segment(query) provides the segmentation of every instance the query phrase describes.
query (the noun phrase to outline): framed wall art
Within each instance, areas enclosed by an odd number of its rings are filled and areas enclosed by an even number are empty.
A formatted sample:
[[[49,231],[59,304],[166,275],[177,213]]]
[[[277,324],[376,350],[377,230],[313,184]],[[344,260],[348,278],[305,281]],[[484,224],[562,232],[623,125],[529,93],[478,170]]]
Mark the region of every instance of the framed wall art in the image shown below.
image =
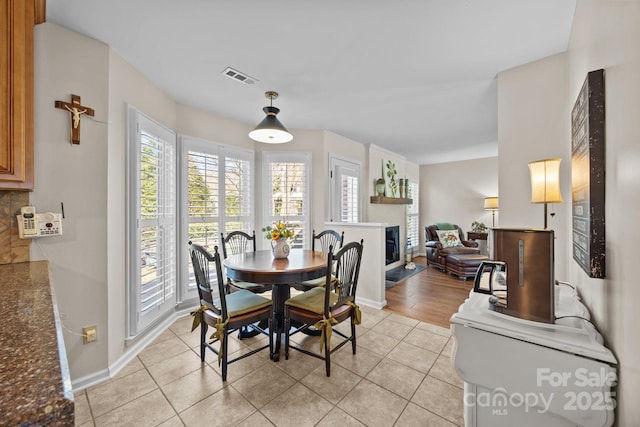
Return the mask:
[[[580,91],[571,113],[572,135],[572,213],[573,258],[591,278],[604,278],[606,270],[605,255],[605,100],[604,69],[589,72]]]

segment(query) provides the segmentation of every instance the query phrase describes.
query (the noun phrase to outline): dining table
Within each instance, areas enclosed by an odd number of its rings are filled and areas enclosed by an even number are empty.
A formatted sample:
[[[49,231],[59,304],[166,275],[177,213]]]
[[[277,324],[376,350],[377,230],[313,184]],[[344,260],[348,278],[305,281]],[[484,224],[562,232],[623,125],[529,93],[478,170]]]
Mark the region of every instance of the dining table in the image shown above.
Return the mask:
[[[272,285],[273,326],[274,330],[269,332],[275,334],[275,345],[269,354],[274,362],[279,360],[281,342],[284,324],[284,309],[285,301],[290,298],[290,288],[292,284],[321,277],[327,275],[327,254],[323,252],[301,249],[292,249],[287,258],[274,258],[272,250],[262,250],[237,254],[228,256],[224,261],[227,276],[232,280]]]

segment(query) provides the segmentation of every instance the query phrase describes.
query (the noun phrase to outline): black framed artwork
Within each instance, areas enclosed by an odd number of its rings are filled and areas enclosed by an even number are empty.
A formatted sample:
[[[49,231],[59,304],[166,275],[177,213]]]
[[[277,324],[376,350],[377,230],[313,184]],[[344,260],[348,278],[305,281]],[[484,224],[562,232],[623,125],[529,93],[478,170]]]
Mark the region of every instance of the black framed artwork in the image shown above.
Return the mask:
[[[573,108],[571,117],[572,131],[572,214],[573,258],[591,278],[604,278],[606,270],[605,255],[605,100],[604,69],[589,72],[581,89]]]

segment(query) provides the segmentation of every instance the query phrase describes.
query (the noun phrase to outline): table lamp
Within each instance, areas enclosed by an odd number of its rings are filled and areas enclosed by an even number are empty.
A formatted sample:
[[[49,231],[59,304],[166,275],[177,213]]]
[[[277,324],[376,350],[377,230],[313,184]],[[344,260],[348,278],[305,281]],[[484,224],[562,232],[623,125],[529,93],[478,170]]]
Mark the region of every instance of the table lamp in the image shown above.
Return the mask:
[[[531,184],[531,203],[544,203],[544,228],[547,229],[547,203],[559,203],[563,201],[561,196],[560,187],[560,178],[559,174],[561,158],[550,158],[531,162],[528,164],[530,172]]]

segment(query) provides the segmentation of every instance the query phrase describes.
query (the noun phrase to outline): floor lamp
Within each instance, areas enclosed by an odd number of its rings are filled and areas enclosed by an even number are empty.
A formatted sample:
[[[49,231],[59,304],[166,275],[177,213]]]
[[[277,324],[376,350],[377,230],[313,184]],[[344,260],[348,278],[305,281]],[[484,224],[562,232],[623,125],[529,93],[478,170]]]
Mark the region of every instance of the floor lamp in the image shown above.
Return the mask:
[[[499,198],[497,197],[488,197],[484,198],[484,210],[488,210],[492,212],[492,227],[495,227],[495,212],[498,211],[499,205]]]
[[[552,158],[543,160],[533,161],[528,164],[530,172],[531,184],[531,203],[544,203],[544,228],[547,229],[547,203],[562,203],[562,199],[560,189],[560,179],[559,174],[561,158]]]

